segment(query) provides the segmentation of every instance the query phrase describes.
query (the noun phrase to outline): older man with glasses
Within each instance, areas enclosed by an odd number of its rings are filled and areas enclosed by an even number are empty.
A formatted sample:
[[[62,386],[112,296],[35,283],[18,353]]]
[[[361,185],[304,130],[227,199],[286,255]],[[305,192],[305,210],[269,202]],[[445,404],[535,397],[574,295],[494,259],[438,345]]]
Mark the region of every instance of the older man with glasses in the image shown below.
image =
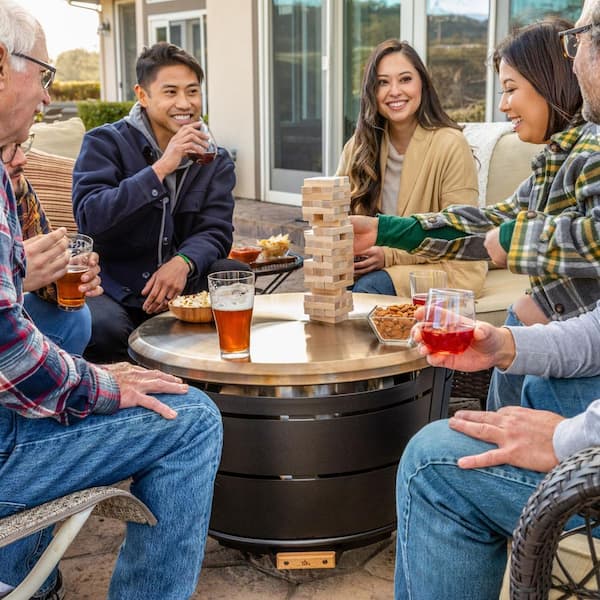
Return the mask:
[[[42,206],[33,188],[24,175],[24,169],[27,163],[27,154],[33,144],[34,134],[30,134],[25,142],[8,144],[0,149],[1,159],[11,181],[16,198],[19,221],[22,231],[27,264],[27,270],[23,285],[25,293],[24,308],[38,328],[56,344],[71,354],[82,355],[89,341],[91,334],[91,315],[87,304],[77,311],[64,311],[58,308],[55,282],[66,272],[69,258],[68,245],[64,227],[53,231]],[[80,288],[89,298],[103,294],[98,274],[100,270],[97,253],[92,253],[90,260],[90,269],[83,274]],[[48,71],[52,76],[54,71]]]
[[[396,486],[398,528],[395,599],[428,600],[481,600],[498,598],[507,556],[507,542],[517,524],[521,511],[543,476],[561,460],[587,447],[600,445],[600,301],[594,310],[576,318],[528,327],[493,327],[484,323],[477,324],[471,345],[463,355],[431,354],[423,344],[420,349],[432,365],[470,371],[497,366],[510,374],[535,375],[523,393],[521,406],[504,407],[496,412],[476,411],[459,411],[448,421],[438,421],[427,426],[414,436],[407,446],[400,462]],[[560,33],[566,56],[572,57],[584,100],[583,116],[596,126],[596,136],[600,132],[600,0],[587,0],[576,28]],[[414,335],[418,343],[422,341],[418,330]]]
[[[0,168],[0,410],[0,517],[82,489],[132,479],[131,491],[149,506],[157,519],[157,526],[130,525],[117,559],[108,595],[110,600],[183,600],[193,594],[199,577],[212,502],[212,491],[222,444],[222,426],[218,409],[203,392],[189,387],[173,376],[124,363],[100,367],[63,351],[42,334],[23,312],[23,282],[27,265],[14,193],[3,164]],[[14,161],[21,149],[11,144],[25,139],[39,107],[50,102],[48,91],[54,71],[47,63],[47,50],[43,30],[33,16],[12,0],[0,0],[0,148],[5,159]],[[0,549],[0,597],[20,583],[47,545],[52,532],[47,530]],[[59,575],[54,571],[33,598],[61,600],[65,594]]]

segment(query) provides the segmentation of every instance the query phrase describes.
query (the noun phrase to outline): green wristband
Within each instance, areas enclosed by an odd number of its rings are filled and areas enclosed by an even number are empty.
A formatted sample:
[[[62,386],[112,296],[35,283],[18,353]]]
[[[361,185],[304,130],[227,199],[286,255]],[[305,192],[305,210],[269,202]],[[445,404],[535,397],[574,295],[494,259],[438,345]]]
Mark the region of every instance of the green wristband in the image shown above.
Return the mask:
[[[177,256],[181,257],[187,265],[189,270],[189,274],[191,274],[194,270],[194,265],[192,261],[185,255],[183,253],[179,252],[178,254],[177,252]]]

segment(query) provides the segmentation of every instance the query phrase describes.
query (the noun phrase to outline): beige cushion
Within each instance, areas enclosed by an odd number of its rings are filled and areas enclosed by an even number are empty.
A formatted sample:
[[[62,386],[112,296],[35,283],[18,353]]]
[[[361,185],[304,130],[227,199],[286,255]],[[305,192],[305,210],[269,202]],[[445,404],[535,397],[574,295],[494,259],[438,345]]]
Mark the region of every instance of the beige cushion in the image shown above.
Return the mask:
[[[525,275],[515,274],[505,269],[494,269],[488,271],[485,281],[482,295],[476,301],[476,311],[478,319],[488,322],[496,326],[500,326],[504,323],[508,306],[524,293],[529,287],[529,278]]]
[[[486,194],[486,202],[488,206],[504,200],[513,194],[521,182],[531,175],[531,159],[544,148],[543,144],[538,145],[522,142],[514,132],[501,137],[498,141],[491,156]]]
[[[46,153],[33,148],[28,154],[28,160],[25,170],[25,175],[32,185],[53,228],[64,226],[70,231],[77,231],[72,209],[72,173],[74,163],[73,159]]]
[[[569,573],[573,576],[576,581],[581,580],[586,573],[591,569],[592,565],[590,558],[590,550],[587,544],[586,536],[582,535],[574,535],[562,541],[559,546],[558,555],[565,565]],[[499,600],[509,600],[509,585],[510,579],[508,563]],[[559,579],[564,581],[565,577],[562,573],[562,571],[555,560],[553,567],[553,574]],[[548,596],[548,600],[555,600],[562,595],[552,590]],[[600,540],[594,538],[594,545],[596,553],[600,555]],[[598,589],[595,585],[595,580],[593,579],[588,584],[589,589]]]
[[[33,148],[45,152],[75,159],[78,155],[85,132],[85,128],[82,120],[78,117],[74,117],[64,121],[58,121],[51,123],[37,123],[32,126],[31,132],[35,134]]]

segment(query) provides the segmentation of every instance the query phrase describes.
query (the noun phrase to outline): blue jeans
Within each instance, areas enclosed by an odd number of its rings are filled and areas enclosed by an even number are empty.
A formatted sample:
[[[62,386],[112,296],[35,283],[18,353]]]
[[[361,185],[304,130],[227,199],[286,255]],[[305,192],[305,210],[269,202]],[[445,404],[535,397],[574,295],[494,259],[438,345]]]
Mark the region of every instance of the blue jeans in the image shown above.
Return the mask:
[[[353,292],[389,295],[395,296],[396,294],[392,280],[386,271],[382,270],[376,270],[368,273],[360,277],[351,288]]]
[[[157,395],[179,413],[175,420],[167,420],[144,408],[123,409],[112,415],[93,415],[66,428],[52,419],[28,419],[0,406],[0,517],[87,487],[109,485],[132,477],[131,492],[151,508],[159,523],[155,527],[130,523],[113,572],[108,598],[112,600],[179,600],[190,597],[196,586],[202,562],[211,508],[214,481],[221,454],[222,428],[219,410],[205,394],[192,387],[187,395]],[[42,532],[0,550],[0,581],[15,586],[23,579],[47,543],[47,534]]]
[[[517,524],[521,511],[544,474],[505,465],[475,470],[464,470],[457,467],[457,459],[463,456],[481,453],[494,446],[448,429],[447,420],[430,423],[414,436],[405,449],[398,470],[396,490],[398,527],[395,581],[395,600],[485,600],[498,597],[506,564],[507,541]],[[567,380],[528,377],[523,385],[524,406],[553,411],[569,416],[583,412],[592,401],[600,397],[600,377]]]
[[[501,373],[497,368],[493,368],[487,397],[486,410],[491,411],[495,411],[504,406],[512,405],[517,407],[521,401],[521,393],[525,376]],[[511,326],[523,326],[523,323],[518,319],[511,306],[507,308],[507,316],[504,324]]]
[[[49,338],[57,345],[71,354],[82,355],[90,339],[91,333],[91,315],[87,303],[82,309],[75,311],[63,311],[56,305],[46,301],[31,293],[26,293],[24,297],[24,307],[40,331]]]

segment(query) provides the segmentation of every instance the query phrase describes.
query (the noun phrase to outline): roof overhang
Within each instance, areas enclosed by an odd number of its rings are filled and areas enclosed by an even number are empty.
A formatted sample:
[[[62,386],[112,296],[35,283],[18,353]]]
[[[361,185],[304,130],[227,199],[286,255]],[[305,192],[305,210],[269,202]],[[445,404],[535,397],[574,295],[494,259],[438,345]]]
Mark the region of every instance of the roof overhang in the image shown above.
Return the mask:
[[[66,0],[69,5],[76,7],[90,9],[95,10],[100,13],[102,9],[100,0]]]

